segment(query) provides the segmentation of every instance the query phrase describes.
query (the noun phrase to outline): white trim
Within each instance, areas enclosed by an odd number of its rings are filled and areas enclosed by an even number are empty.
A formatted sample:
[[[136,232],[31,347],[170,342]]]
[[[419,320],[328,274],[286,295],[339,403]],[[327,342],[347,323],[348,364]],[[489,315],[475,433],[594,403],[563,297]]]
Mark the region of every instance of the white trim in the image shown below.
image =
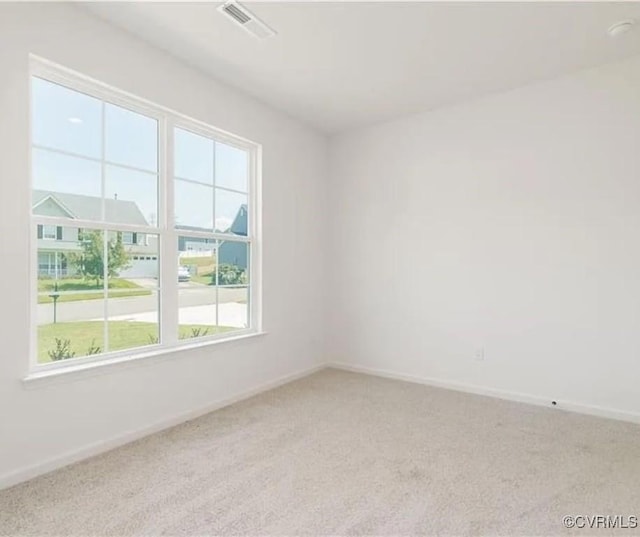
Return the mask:
[[[326,367],[414,383],[467,393],[496,398],[582,414],[628,422],[640,423],[640,413],[636,413],[608,408],[562,400],[556,400],[556,405],[552,405],[551,401],[546,398],[525,393],[515,392],[480,386],[427,377],[422,377],[394,372],[389,370],[337,362],[329,362]]]
[[[40,463],[23,467],[4,475],[0,476],[0,489],[6,488],[110,450],[212,412],[310,375],[324,368],[323,364],[288,374],[260,384],[229,397],[217,400],[203,407],[180,413],[158,421],[148,426],[123,433],[104,440],[89,444],[59,456],[53,457]]]
[[[179,344],[179,325],[178,264],[175,260],[166,258],[172,258],[175,251],[178,258],[178,242],[174,228],[174,203],[169,202],[174,199],[173,163],[174,155],[174,144],[173,129],[168,118],[163,118],[159,124],[158,153],[158,167],[160,173],[158,187],[159,191],[157,224],[165,231],[158,239],[160,259],[166,261],[159,263],[159,281],[164,290],[159,300],[159,341],[162,345],[170,347]]]
[[[248,221],[247,233],[253,239],[248,257],[250,294],[248,303],[249,313],[249,325],[259,331],[264,330],[263,317],[262,287],[263,283],[262,230],[262,165],[262,146],[258,145],[250,154],[250,162],[248,184],[248,198],[250,202],[250,210],[247,215]]]
[[[199,136],[210,138],[214,136],[215,140],[245,151],[252,152],[254,148],[260,144],[233,134],[211,126],[201,121],[189,117],[171,110],[165,109],[173,118],[173,127],[188,131]],[[164,107],[158,106],[162,109]]]
[[[219,272],[220,262],[219,263],[220,255],[220,241],[216,239],[215,260],[215,319],[216,327],[219,323],[220,316],[219,313]],[[214,140],[211,140],[212,146],[212,175],[213,185],[212,192],[213,222],[212,222],[214,233],[217,227],[216,188],[215,188],[217,176],[216,171],[216,144]],[[173,179],[177,181],[179,179],[175,178]],[[174,133],[176,128],[174,127]]]
[[[38,291],[38,278],[39,274],[38,259],[39,255],[37,234],[38,224],[33,217],[33,149],[32,145],[33,135],[33,122],[32,113],[33,94],[30,70],[28,89],[29,94],[28,129],[28,138],[25,142],[27,146],[29,193],[27,197],[28,207],[25,207],[25,214],[31,215],[29,226],[29,234],[26,238],[29,249],[29,264],[28,271],[30,276],[29,287],[29,327],[28,360],[25,368],[28,373],[38,365],[38,327],[37,323]]]
[[[452,382],[439,379],[402,374],[381,369],[336,362],[332,362],[304,369],[298,372],[283,376],[227,398],[219,400],[200,408],[178,414],[156,422],[150,426],[120,434],[106,440],[93,443],[49,459],[41,463],[30,465],[0,476],[0,490],[121,446],[131,442],[227,406],[310,375],[327,368],[336,369],[425,385],[541,406],[549,407],[549,402],[541,397]],[[640,423],[640,414],[581,404],[558,401],[557,409],[606,418],[636,423]],[[35,388],[43,383],[49,385],[56,377],[39,374],[24,379],[25,387]],[[109,368],[86,368],[86,374],[107,373]],[[56,375],[60,382],[70,381],[77,375]],[[190,348],[202,347],[204,344],[194,344]],[[137,362],[120,365],[131,367]],[[253,335],[264,335],[264,332]]]
[[[225,332],[197,339],[203,343],[231,340],[243,335],[253,335],[262,331],[261,319],[252,312],[258,311],[262,295],[258,244],[260,240],[259,211],[260,198],[253,194],[259,192],[261,152],[260,145],[195,120],[162,106],[117,89],[36,56],[30,54],[30,76],[40,78],[86,94],[102,102],[102,145],[100,159],[79,155],[73,152],[32,144],[30,135],[30,150],[39,149],[97,162],[101,165],[102,216],[98,221],[73,219],[71,226],[68,218],[32,215],[31,220],[32,263],[33,269],[31,288],[31,340],[29,370],[35,374],[52,370],[61,371],[73,371],[77,361],[87,364],[119,362],[173,351],[178,348],[190,348],[190,343],[178,339],[178,280],[176,259],[178,255],[178,235],[247,243],[249,248],[248,273],[249,278],[248,291],[249,328]],[[108,310],[109,300],[105,300],[104,318],[105,330],[103,348],[106,352],[96,356],[80,357],[55,363],[39,364],[37,360],[37,330],[35,318],[37,314],[37,248],[34,229],[37,224],[79,228],[106,231],[132,232],[158,236],[159,258],[159,315],[160,343],[117,352],[108,352]],[[215,149],[217,144],[224,144],[243,150],[249,160],[248,167],[247,192],[237,192],[247,196],[249,229],[246,236],[215,232],[204,232],[176,229],[174,223],[173,133],[176,127],[209,138]],[[106,161],[105,149],[105,108],[108,102],[156,120],[158,127],[158,155],[157,172]],[[108,165],[126,168],[158,177],[158,214],[156,226],[121,224],[105,221],[105,170]],[[217,188],[234,192],[234,190],[215,186],[215,175],[211,187],[214,197]],[[213,203],[215,227],[215,197]],[[108,241],[104,240],[105,252]]]
[[[98,355],[68,359],[62,362],[49,362],[28,373],[23,379],[25,386],[43,381],[64,380],[62,381],[73,380],[79,375],[94,375],[99,372],[108,372],[113,367],[124,367],[131,364],[137,364],[156,357],[166,357],[180,351],[243,340],[248,338],[266,335],[266,332],[260,332],[249,329],[239,329],[223,335],[219,334],[186,340],[178,340],[175,345],[153,345]]]
[[[158,120],[164,112],[162,108],[146,100],[98,81],[87,76],[30,53],[30,75],[52,83],[57,84],[82,93],[97,100],[103,101],[152,118]]]
[[[176,339],[173,344],[153,344],[117,351],[108,352],[95,355],[81,356],[58,361],[40,364],[31,370],[24,380],[28,382],[34,380],[38,380],[52,376],[54,371],[57,374],[73,373],[97,367],[110,366],[118,364],[152,358],[165,354],[197,347],[242,339],[247,337],[266,334],[250,328],[246,328],[199,337],[196,341],[191,339],[183,340]]]
[[[216,139],[235,147],[251,151],[258,143],[248,139],[209,125],[202,121],[190,117],[186,115],[123,90],[117,89],[105,83],[34,54],[29,54],[30,66],[32,75],[66,86],[72,85],[73,89],[85,92],[93,97],[106,100],[114,104],[142,114],[154,117],[158,113],[172,117],[176,126],[198,134],[202,132],[215,132]]]

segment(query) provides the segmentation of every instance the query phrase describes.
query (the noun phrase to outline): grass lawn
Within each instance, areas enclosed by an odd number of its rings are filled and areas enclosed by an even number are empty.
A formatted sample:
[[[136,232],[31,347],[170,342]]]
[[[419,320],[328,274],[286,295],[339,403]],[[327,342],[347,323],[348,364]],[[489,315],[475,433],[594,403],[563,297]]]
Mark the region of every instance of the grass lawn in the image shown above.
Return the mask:
[[[211,255],[206,257],[184,257],[180,258],[180,264],[184,266],[196,266],[197,275],[192,275],[190,281],[204,285],[212,285],[215,271],[215,260]]]
[[[51,362],[48,351],[55,348],[55,338],[71,340],[71,349],[78,357],[86,355],[88,349],[92,346],[103,348],[103,321],[82,321],[42,325],[38,327],[38,363]],[[122,321],[110,321],[109,326],[109,350],[114,351],[150,345],[156,342],[158,334],[158,325],[153,323]],[[208,330],[207,335],[230,331],[233,327],[221,327],[201,325],[179,325],[179,335],[181,339],[187,339],[194,336],[194,332],[202,335]]]
[[[211,273],[200,274],[196,276],[192,276],[190,280],[192,282],[198,283],[204,285],[213,285],[214,272],[209,272]]]
[[[58,292],[62,293],[72,291],[76,292],[81,291],[88,291],[85,293],[76,293],[67,295],[63,294],[58,298],[58,302],[68,302],[85,300],[102,299],[102,283],[97,287],[94,281],[89,281],[79,278],[68,278],[57,280],[58,286]],[[151,291],[140,286],[130,281],[122,279],[113,279],[109,281],[109,298],[113,298],[139,296],[151,295]],[[56,280],[49,279],[38,279],[38,293],[53,293]],[[44,294],[38,296],[38,303],[43,304],[52,303],[53,299],[49,296]]]
[[[180,264],[186,266],[191,265],[195,265],[201,267],[215,266],[215,258],[212,256],[203,256],[199,257],[180,257]]]

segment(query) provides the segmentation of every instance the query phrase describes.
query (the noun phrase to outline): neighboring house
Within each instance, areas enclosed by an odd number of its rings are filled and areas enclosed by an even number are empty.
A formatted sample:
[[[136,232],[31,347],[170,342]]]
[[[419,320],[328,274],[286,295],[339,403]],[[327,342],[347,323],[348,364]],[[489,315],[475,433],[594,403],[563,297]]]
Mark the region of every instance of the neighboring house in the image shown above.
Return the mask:
[[[217,243],[216,239],[212,239],[199,237],[178,236],[178,248],[180,257],[201,256],[214,255],[217,248]],[[187,231],[202,231],[202,228],[190,226],[181,226],[179,225],[175,227],[179,232],[180,230]]]
[[[76,272],[76,268],[68,260],[68,253],[79,253],[83,250],[78,239],[79,229],[75,227],[38,225],[37,231],[38,245],[38,274],[54,277],[70,276]],[[102,208],[101,198],[97,197],[40,190],[33,190],[33,214],[43,216],[52,216],[83,220],[99,220]],[[141,233],[121,232],[121,239],[130,257],[130,266],[120,272],[120,276],[129,278],[144,277],[158,277],[158,251],[157,236]],[[126,200],[106,199],[105,204],[106,219],[113,224],[123,224],[147,226],[148,224],[135,202]]]
[[[219,245],[218,260],[219,264],[229,264],[241,267],[246,270],[248,265],[248,249],[246,243],[238,242],[224,241]],[[248,210],[246,205],[242,205],[239,209],[230,228],[230,232],[236,235],[247,236],[248,224]]]
[[[218,260],[220,264],[230,264],[246,269],[247,267],[247,247],[245,243],[228,241],[221,241],[218,247]],[[181,257],[185,257],[203,255],[213,255],[216,251],[216,240],[197,237],[188,237],[180,236],[178,240],[179,242],[179,250]],[[243,204],[239,209],[229,230],[233,235],[247,236],[248,216],[247,206]],[[190,231],[188,230],[202,231],[201,228],[185,226],[177,226],[178,230]]]

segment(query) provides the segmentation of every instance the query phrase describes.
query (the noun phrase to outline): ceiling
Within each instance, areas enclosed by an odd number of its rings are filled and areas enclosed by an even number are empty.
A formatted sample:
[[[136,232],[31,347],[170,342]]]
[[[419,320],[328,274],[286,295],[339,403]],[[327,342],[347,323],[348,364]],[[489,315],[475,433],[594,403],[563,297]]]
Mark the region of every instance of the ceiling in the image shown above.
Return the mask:
[[[461,101],[472,97],[506,89],[640,53],[640,3],[551,2],[547,3],[361,3],[243,3],[279,33],[275,37],[262,41],[254,38],[217,11],[218,2],[134,3],[87,3],[85,8],[221,80],[330,134],[335,132]],[[613,22],[634,17],[639,23],[628,33],[612,39],[605,31]]]

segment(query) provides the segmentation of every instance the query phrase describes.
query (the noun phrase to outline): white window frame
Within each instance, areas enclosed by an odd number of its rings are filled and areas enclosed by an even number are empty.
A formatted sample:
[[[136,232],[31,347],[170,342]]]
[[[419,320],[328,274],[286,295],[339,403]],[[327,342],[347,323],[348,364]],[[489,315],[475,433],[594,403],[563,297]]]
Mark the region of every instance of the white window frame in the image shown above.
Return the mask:
[[[142,226],[33,215],[30,195],[29,215],[31,214],[30,238],[31,296],[29,372],[33,374],[56,370],[71,370],[91,364],[109,364],[173,352],[187,348],[203,346],[263,333],[262,320],[261,175],[262,148],[260,144],[224,131],[86,76],[34,55],[30,55],[29,87],[34,76],[158,120],[158,226]],[[159,280],[158,291],[160,295],[159,328],[160,340],[159,344],[40,364],[37,359],[38,351],[37,324],[38,277],[38,250],[37,225],[49,225],[143,233],[157,233],[159,237]],[[246,237],[224,233],[183,231],[174,227],[174,185],[173,162],[174,151],[173,134],[175,127],[187,130],[246,151],[249,158],[247,201],[249,225]],[[186,235],[243,242],[249,244],[248,328],[191,339],[180,340],[178,336],[178,237]],[[33,192],[33,176],[31,169],[32,136],[29,131],[29,160],[30,174],[29,189]]]
[[[46,224],[42,226],[42,240],[53,241],[57,240],[57,230],[58,226],[54,225],[46,225]],[[47,233],[47,231],[50,231],[53,230],[53,233]]]

